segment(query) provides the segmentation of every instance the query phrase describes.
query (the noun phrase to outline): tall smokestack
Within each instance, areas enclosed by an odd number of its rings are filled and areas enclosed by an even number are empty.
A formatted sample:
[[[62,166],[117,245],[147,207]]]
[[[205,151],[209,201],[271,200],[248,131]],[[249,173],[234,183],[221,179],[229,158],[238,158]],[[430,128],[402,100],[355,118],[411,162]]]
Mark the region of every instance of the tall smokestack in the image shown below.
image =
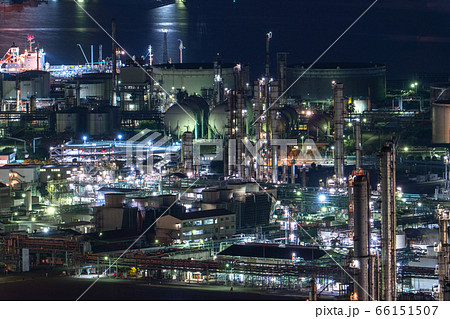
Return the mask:
[[[95,46],[91,45],[91,66],[93,70],[94,67],[94,47]]]
[[[265,68],[265,75],[266,79],[269,78],[270,74],[270,40],[272,37],[272,32],[268,32],[266,35],[266,49]]]
[[[334,163],[334,171],[337,179],[340,184],[344,176],[344,143],[343,139],[344,125],[344,104],[343,87],[344,87],[342,83],[333,83],[334,94],[333,98],[334,108],[334,138],[335,142]]]
[[[354,234],[354,254],[359,266],[357,269],[356,282],[354,286],[356,292],[358,296],[358,300],[365,301],[370,301],[369,289],[369,270],[370,248],[370,214],[369,210],[370,192],[367,172],[361,172],[353,178],[354,219],[355,217]]]
[[[389,142],[381,149],[380,158],[381,192],[381,259],[382,279],[381,288],[382,300],[387,301],[396,301],[396,218],[395,195],[396,190],[395,169],[395,151],[393,142]]]
[[[117,98],[116,96],[117,74],[117,58],[116,53],[117,49],[116,44],[117,39],[116,30],[116,21],[114,18],[112,21],[112,93],[111,102],[112,106],[116,106],[116,102]]]
[[[280,92],[284,92],[287,88],[287,77],[286,79],[287,73],[287,57],[288,53],[286,52],[281,52],[277,53],[278,74],[278,79],[280,83]],[[287,96],[283,95],[280,100],[280,105],[283,106],[286,104],[286,97]]]
[[[99,56],[98,61],[100,65],[102,64],[103,56],[103,48],[101,43],[99,46]]]
[[[163,46],[163,62],[161,63],[165,64],[169,62],[168,55],[168,42],[167,37],[168,31],[169,30],[165,29],[160,30],[162,31],[164,35]]]

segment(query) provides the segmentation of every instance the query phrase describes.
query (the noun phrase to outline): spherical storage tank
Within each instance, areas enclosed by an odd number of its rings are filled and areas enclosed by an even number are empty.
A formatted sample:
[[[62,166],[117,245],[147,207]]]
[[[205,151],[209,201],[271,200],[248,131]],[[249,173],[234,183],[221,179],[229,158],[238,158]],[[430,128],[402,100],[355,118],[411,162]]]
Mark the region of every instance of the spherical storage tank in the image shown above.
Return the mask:
[[[205,100],[196,96],[190,96],[185,99],[172,105],[166,112],[164,116],[164,124],[166,129],[173,135],[180,137],[185,131],[193,131],[197,139],[207,135],[207,130],[209,107]]]
[[[445,101],[435,101],[432,105],[432,142],[436,144],[445,144],[450,143],[450,100]]]
[[[211,110],[208,121],[209,121],[209,129],[213,131],[211,132],[215,135],[222,136],[227,134],[227,130],[226,132],[228,121],[228,104],[227,102],[223,102]]]
[[[305,73],[310,64],[306,63],[287,66],[287,84],[290,85],[299,78],[288,93],[289,96],[307,101],[318,102],[330,101],[333,97],[332,82],[336,81],[344,84],[344,92],[345,96],[356,98],[363,98],[370,97],[373,102],[380,102],[385,99],[386,91],[386,68],[384,64],[364,63],[317,63]]]

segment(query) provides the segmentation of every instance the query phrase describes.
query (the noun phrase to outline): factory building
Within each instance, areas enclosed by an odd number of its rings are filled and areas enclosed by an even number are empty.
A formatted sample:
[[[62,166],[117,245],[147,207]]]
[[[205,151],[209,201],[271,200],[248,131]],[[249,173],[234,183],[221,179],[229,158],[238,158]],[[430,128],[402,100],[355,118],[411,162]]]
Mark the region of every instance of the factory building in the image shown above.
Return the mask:
[[[137,66],[129,66],[121,68],[119,79],[118,88],[120,99],[120,106],[123,111],[148,111],[151,107],[151,99],[152,89],[150,76],[139,67]],[[149,69],[148,73],[152,71]]]
[[[386,66],[382,64],[364,63],[317,63],[305,73],[310,64],[308,63],[289,65],[287,68],[287,83],[288,87],[301,76],[289,91],[289,96],[311,102],[324,103],[329,103],[333,97],[333,92],[330,88],[330,85],[333,81],[343,83],[346,89],[346,96],[353,98],[351,99],[369,98],[374,103],[384,102],[386,94]]]
[[[82,104],[96,103],[105,104],[109,104],[110,100],[110,93],[112,88],[111,83],[111,74],[105,73],[93,73],[89,74],[85,74],[75,80],[65,83],[65,93],[66,105],[71,106],[79,106]]]
[[[163,216],[156,221],[156,237],[160,243],[174,243],[197,242],[229,238],[236,233],[236,218],[233,212],[223,209],[215,209],[211,210],[197,211],[185,213],[173,213]]]

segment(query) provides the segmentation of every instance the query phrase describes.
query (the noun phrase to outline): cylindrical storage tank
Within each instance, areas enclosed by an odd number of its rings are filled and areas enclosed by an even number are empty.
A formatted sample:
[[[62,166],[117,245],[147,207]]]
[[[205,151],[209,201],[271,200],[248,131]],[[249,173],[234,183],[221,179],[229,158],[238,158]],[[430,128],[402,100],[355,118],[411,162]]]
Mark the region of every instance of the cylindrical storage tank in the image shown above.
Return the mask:
[[[233,191],[230,189],[221,189],[220,192],[220,201],[223,202],[230,201],[232,197]]]
[[[357,99],[353,101],[354,109],[354,113],[362,114],[364,112],[368,110],[368,100],[366,99]]]
[[[125,194],[121,193],[108,193],[106,194],[105,195],[105,207],[117,208],[121,208],[122,207],[126,197]]]
[[[334,81],[345,84],[345,92],[346,96],[356,98],[365,98],[370,97],[373,102],[384,102],[386,94],[386,69],[385,65],[372,63],[317,63],[305,74],[305,70],[309,67],[310,63],[303,63],[305,64],[289,65],[287,69],[287,83],[288,87],[296,81],[289,91],[290,96],[313,102],[322,102],[331,101],[332,97],[332,92],[329,85]],[[300,80],[297,79],[301,76]]]
[[[435,101],[432,105],[432,142],[436,144],[445,144],[450,143],[450,100],[445,101]]]
[[[218,190],[203,190],[202,193],[203,202],[208,203],[215,203],[219,202],[220,198],[220,191]]]
[[[32,210],[32,193],[31,189],[30,189],[26,191],[25,204],[27,212],[33,211]]]
[[[166,195],[163,195],[163,205],[168,207],[174,203],[177,199],[177,195],[175,194],[170,194]]]
[[[246,184],[244,183],[228,183],[227,188],[232,190],[232,193],[238,195],[242,195],[246,193]]]
[[[88,116],[88,134],[91,135],[102,135],[108,133],[110,133],[109,120],[109,114],[107,113],[89,113]]]
[[[404,234],[397,234],[396,237],[396,249],[405,249],[406,247],[406,235]]]
[[[79,128],[78,126],[79,114],[77,113],[57,113],[56,116],[56,129],[57,133],[72,132],[77,132]]]
[[[430,102],[431,104],[437,100],[438,101],[449,101],[450,99],[450,83],[441,83],[437,84],[434,84],[430,86]]]
[[[259,191],[259,185],[256,183],[246,183],[246,193],[257,192]]]

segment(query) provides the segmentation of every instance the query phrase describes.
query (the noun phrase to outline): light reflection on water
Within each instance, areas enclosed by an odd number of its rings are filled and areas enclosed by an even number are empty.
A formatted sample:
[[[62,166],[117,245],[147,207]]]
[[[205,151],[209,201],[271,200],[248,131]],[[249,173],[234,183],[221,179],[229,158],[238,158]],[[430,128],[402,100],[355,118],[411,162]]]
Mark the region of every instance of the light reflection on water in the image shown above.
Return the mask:
[[[168,29],[168,46],[169,56],[175,63],[179,60],[178,39],[182,39],[185,47],[183,58],[185,62],[212,62],[217,52],[221,54],[224,61],[233,62],[251,63],[252,73],[261,74],[264,70],[264,38],[266,32],[272,31],[272,63],[274,68],[276,51],[290,52],[288,63],[314,61],[372,1],[360,0],[335,1],[329,0],[258,0],[256,6],[245,5],[226,7],[216,5],[198,10],[188,10],[180,3],[154,9],[141,5],[148,0],[85,0],[80,4],[109,32],[111,28],[111,19],[116,17],[118,30],[118,41],[131,55],[140,56],[146,55],[149,43],[153,46],[154,63],[162,62],[163,36],[160,29]],[[412,74],[418,72],[442,72],[450,69],[450,61],[447,57],[450,47],[448,40],[450,2],[446,0],[434,0],[435,5],[430,7],[424,2],[414,2],[403,0],[386,0],[379,3],[323,57],[323,61],[379,62],[387,64],[390,77],[394,74]],[[99,44],[103,44],[103,57],[110,56],[111,41],[72,0],[54,0],[36,7],[26,6],[17,11],[0,10],[0,56],[2,56],[14,41],[24,50],[27,36],[30,32],[46,51],[49,62],[53,64],[85,63],[77,44],[81,44],[85,50],[89,50],[91,44],[97,48]],[[241,0],[238,4],[257,0]],[[428,58],[431,51],[434,59]]]

